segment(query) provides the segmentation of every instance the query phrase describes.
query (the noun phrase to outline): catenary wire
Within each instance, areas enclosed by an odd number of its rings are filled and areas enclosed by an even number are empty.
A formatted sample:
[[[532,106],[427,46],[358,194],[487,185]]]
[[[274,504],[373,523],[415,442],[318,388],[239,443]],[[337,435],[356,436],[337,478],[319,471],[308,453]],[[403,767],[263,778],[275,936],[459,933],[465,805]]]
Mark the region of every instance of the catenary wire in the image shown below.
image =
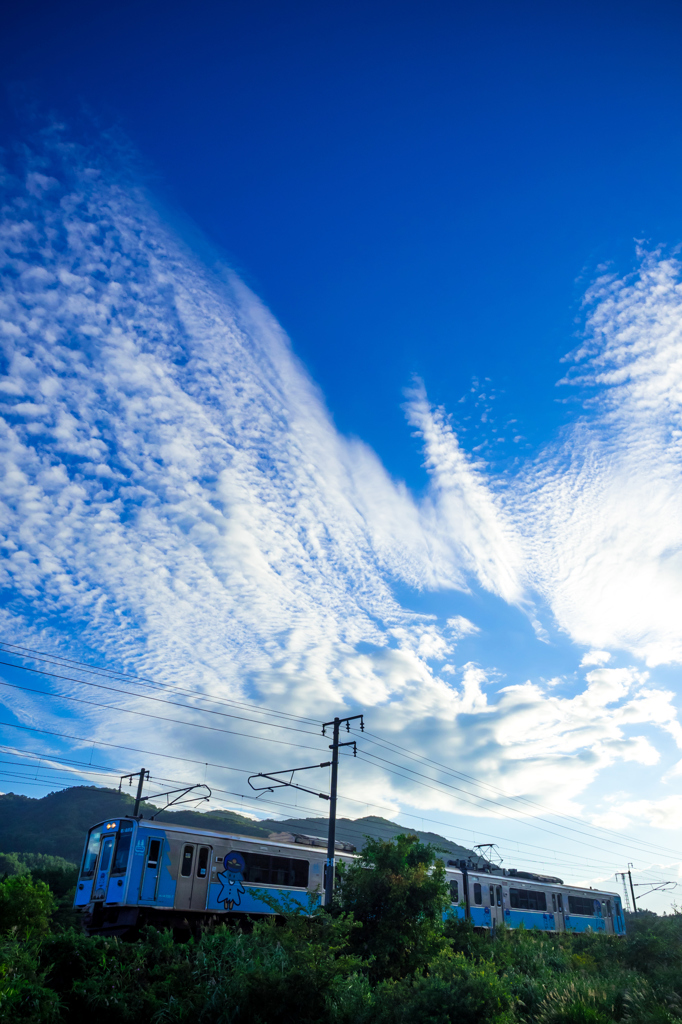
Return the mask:
[[[0,664],[22,671],[40,675],[49,678],[76,683],[111,692],[119,693],[129,697],[133,696],[139,699],[147,700],[179,707],[188,710],[225,717],[241,721],[245,721],[269,728],[276,728],[316,736],[312,731],[276,723],[262,722],[258,720],[230,714],[212,709],[199,708],[189,705],[146,694],[136,694],[129,691],[88,680],[83,680],[21,665],[14,665],[0,660]],[[14,685],[7,682],[5,685]]]
[[[123,772],[122,768],[115,769],[110,766],[94,765],[90,762],[66,758],[55,754],[32,751],[27,751],[22,748],[0,745],[0,749],[26,757],[33,757],[40,760],[61,761],[68,765],[83,766],[74,768],[74,772],[86,775],[91,773],[83,769],[91,769],[104,775],[110,774],[117,775]],[[488,836],[501,842],[520,847],[526,847],[530,850],[536,850],[545,855],[549,854],[556,858],[556,851],[550,848],[543,847],[520,840],[494,835],[485,830]],[[349,796],[340,792],[339,799],[368,807],[391,812],[393,808]],[[409,812],[401,811],[402,816],[410,817],[420,821],[436,825],[441,828],[452,829],[452,823],[445,822]],[[536,854],[517,849],[514,853],[515,858],[538,858]],[[250,774],[249,770],[227,766],[220,766],[222,770],[237,772],[244,774]],[[606,863],[591,861],[591,866],[607,867]],[[222,792],[234,795],[231,791],[222,790],[212,785],[214,792]],[[450,836],[442,835],[452,841],[464,845]],[[184,780],[164,779],[162,781],[173,782],[180,782]],[[463,829],[475,836],[477,830]],[[55,770],[44,765],[42,770]],[[168,755],[155,754],[155,756],[164,757]],[[394,823],[397,828],[405,827]],[[20,765],[25,762],[15,762]]]
[[[442,792],[443,788],[448,789],[452,789],[453,791],[462,792],[456,787],[451,786],[446,783],[440,783],[436,780],[432,779],[429,780],[438,784],[435,787],[417,779],[412,779],[408,776],[404,775],[399,772],[393,771],[388,768],[384,768],[383,770],[398,777],[411,781],[426,788],[431,789],[437,792]],[[525,826],[534,828],[565,840],[566,837],[543,827],[527,821],[521,821]],[[590,846],[591,849],[597,849],[603,852],[603,849],[583,842],[583,845]],[[520,820],[509,815],[500,815],[508,820]],[[367,760],[359,755],[357,759],[365,761],[368,764],[374,764],[374,762]],[[386,759],[380,758],[379,760],[383,761],[387,764],[393,764],[395,763],[386,761]],[[479,806],[478,804],[474,804],[474,801],[465,799],[465,802]],[[417,775],[421,774],[411,769],[407,769]],[[397,768],[402,768],[402,765],[393,765]],[[426,776],[422,776],[422,778],[430,778]],[[620,843],[614,845],[626,845]],[[377,756],[376,755],[368,755],[376,757]],[[436,787],[438,786],[442,787],[439,789]],[[589,838],[595,838],[593,835]],[[459,799],[463,799],[460,795]],[[637,842],[633,839],[633,843]]]
[[[412,760],[438,767],[455,777],[470,781],[477,785],[498,793],[508,800],[519,800],[544,810],[549,810],[542,805],[528,797],[509,795],[499,788],[463,773],[418,754],[375,734],[366,731],[363,737],[387,749],[395,748]],[[166,684],[125,673],[118,672],[111,670],[96,668],[83,662],[58,656],[52,656],[65,663],[81,666],[89,671],[97,674],[126,679],[145,685],[158,686],[177,692],[187,693],[194,698],[198,695],[193,691],[177,687],[172,687]],[[56,678],[61,678],[73,682],[89,685],[122,693],[129,696],[136,696],[193,710],[207,713],[222,714],[209,709],[197,708],[192,706],[155,698],[142,694],[131,694],[130,691],[120,690],[113,687],[108,687],[85,680],[74,679],[70,677],[60,676],[55,673],[49,673],[19,665],[8,663],[0,662],[16,669],[35,672]],[[12,647],[29,652],[29,655],[37,655],[41,657],[32,657],[25,660],[40,660],[52,664],[59,664],[56,660],[48,661],[46,652],[41,652],[31,648],[6,641],[0,641],[5,647]],[[629,846],[632,842],[631,838],[612,830],[606,829],[601,826],[590,826],[595,831],[600,831],[610,835],[626,839]],[[290,717],[302,721],[313,723],[313,719],[304,719],[300,716],[291,716],[285,712],[278,712],[271,709],[259,709],[258,712],[273,714]],[[664,851],[670,854],[677,855],[670,850],[657,844],[652,844],[642,840],[636,841],[639,846],[645,846],[657,851]],[[550,822],[557,827],[575,831],[585,835],[592,835],[581,829],[573,829],[558,822]],[[215,703],[220,703],[224,706],[232,706],[228,701],[218,701],[203,694],[199,695]],[[480,800],[493,803],[497,806],[498,802],[485,797],[469,793],[468,795],[473,796]],[[569,816],[553,812],[555,817],[562,818],[566,820],[579,821]],[[243,719],[239,720],[250,721],[260,725],[265,724],[253,719]],[[242,706],[255,710],[257,706],[248,704]],[[240,716],[232,715],[224,715],[224,717],[240,718]],[[292,728],[278,724],[278,728],[290,729]],[[501,804],[511,810],[516,811],[516,808]],[[24,657],[21,655],[16,655],[12,652],[13,657]],[[405,770],[412,771],[407,766]],[[305,733],[306,730],[299,730]],[[590,837],[599,838],[594,836]]]
[[[54,699],[67,700],[78,703],[155,720],[162,721],[172,724],[201,729],[217,733],[240,736],[270,744],[293,746],[298,748],[315,750],[319,753],[323,752],[319,748],[304,744],[300,744],[247,733],[169,718],[141,711],[124,708],[118,705],[112,705],[64,694],[58,694],[47,691],[43,691],[0,680],[0,685]]]
[[[274,715],[311,724],[317,724],[317,720],[283,711],[267,708],[250,702],[238,701],[232,699],[220,698],[184,687],[176,686],[146,677],[93,666],[85,662],[56,655],[52,655],[24,646],[0,640],[0,647],[12,647],[29,653],[25,655],[16,654],[12,651],[4,652],[16,657],[22,657],[26,660],[41,661],[49,664],[74,666],[95,674],[126,680],[150,687],[156,687],[188,695],[195,699],[198,697],[209,702],[225,706],[233,706],[243,708],[264,714]]]
[[[133,748],[118,744],[111,744],[104,741],[94,741],[80,737],[72,736],[63,733],[59,733],[55,731],[38,729],[34,727],[20,726],[13,723],[0,723],[13,728],[25,729],[29,731],[33,731],[48,735],[56,735],[65,738],[75,739],[79,742],[90,743],[94,742],[98,745],[117,747],[121,749],[138,750],[138,752],[147,753],[153,756],[169,757],[178,760],[199,764],[209,765],[213,767],[223,768],[227,770],[236,770],[224,765],[218,765],[214,763],[201,761],[199,759],[183,758],[176,755],[166,755],[155,752],[147,751],[141,751],[137,748]],[[392,774],[400,774],[396,772],[390,772],[390,769],[381,769],[388,771]],[[107,708],[111,708],[111,705],[98,705]],[[407,779],[409,782],[409,777],[405,776],[398,776]],[[44,694],[44,691],[35,691],[39,693]],[[57,696],[53,694],[45,694],[49,696]],[[238,735],[245,735],[249,736],[249,734],[244,734],[238,733]],[[357,801],[360,803],[366,803],[366,801]],[[546,829],[540,829],[543,831],[550,831]],[[522,823],[527,825],[530,823],[524,822]],[[229,730],[218,730],[227,732]],[[455,788],[449,787],[445,784],[446,788]],[[234,794],[232,795],[240,796],[240,794]],[[18,687],[21,690],[26,688]],[[146,716],[149,717],[159,717],[157,716]],[[270,741],[273,742],[283,742],[281,741]],[[114,708],[114,710],[122,710],[120,709]],[[178,720],[168,720],[174,722]],[[260,737],[250,737],[253,738],[262,738]],[[374,763],[369,761],[365,763]],[[426,787],[431,788],[435,789],[435,787]],[[80,700],[78,697],[74,699]],[[566,838],[561,836],[558,838]],[[592,848],[598,849],[596,846]],[[95,703],[93,702],[85,702],[88,703]],[[376,765],[374,767],[381,767]],[[241,771],[245,770],[235,769]],[[549,832],[551,834],[557,834]]]
[[[507,799],[522,800],[544,810],[549,810],[555,817],[586,824],[570,816],[554,812],[529,798],[520,796],[509,796],[497,787],[490,785],[449,767],[405,749],[396,744],[391,744],[392,747],[405,754],[411,759],[421,763],[439,768],[456,778],[470,780],[477,785],[486,787],[503,795]],[[674,851],[659,844],[653,844],[643,840],[634,840],[625,834],[596,825],[587,825],[594,831],[588,832],[568,825],[564,825],[559,821],[555,821],[536,816],[538,820],[567,830],[576,832],[594,839],[602,839],[593,832],[601,832],[608,836],[626,840],[628,846],[634,842],[638,845],[657,852],[664,852],[670,855],[679,856],[679,851]],[[449,787],[473,797],[477,800],[504,807],[518,815],[518,809],[500,801],[465,790],[460,790],[456,787]],[[371,742],[386,749],[391,750],[388,745],[377,741],[374,735],[366,732],[356,733],[363,738],[369,737]],[[366,750],[366,754],[379,760],[384,759]],[[402,766],[408,771],[414,770],[406,766]]]

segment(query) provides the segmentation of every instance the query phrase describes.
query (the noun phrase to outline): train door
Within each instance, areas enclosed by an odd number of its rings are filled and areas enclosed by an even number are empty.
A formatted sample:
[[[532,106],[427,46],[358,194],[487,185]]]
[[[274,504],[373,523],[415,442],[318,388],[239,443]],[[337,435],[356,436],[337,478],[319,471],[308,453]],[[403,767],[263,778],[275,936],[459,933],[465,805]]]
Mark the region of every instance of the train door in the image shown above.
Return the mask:
[[[212,848],[208,846],[199,846],[196,861],[191,898],[191,909],[196,910],[202,910],[206,908],[209,880],[210,882],[210,868]]]
[[[605,930],[607,934],[614,934],[614,927],[612,911],[612,902],[608,899],[602,899],[602,916],[605,922]]]
[[[563,893],[552,892],[551,896],[552,908],[552,912],[555,924],[554,926],[556,931],[565,931]]]
[[[188,843],[184,843],[181,847],[181,852],[180,863],[176,886],[174,904],[175,908],[180,909],[189,909],[191,904],[192,885],[193,879],[194,867],[196,856],[196,844]]]
[[[147,848],[140,889],[140,901],[153,902],[156,896],[162,856],[163,839],[148,838]]]
[[[97,869],[93,895],[93,900],[104,900],[115,840],[116,835],[110,835],[105,837],[101,844],[99,860]]]
[[[189,909],[196,910],[205,909],[207,898],[212,848],[208,846],[189,843],[185,843],[182,847],[181,860],[176,889],[174,907],[181,909]]]
[[[489,884],[489,891],[490,921],[492,928],[498,928],[504,921],[504,913],[502,887],[501,885]]]

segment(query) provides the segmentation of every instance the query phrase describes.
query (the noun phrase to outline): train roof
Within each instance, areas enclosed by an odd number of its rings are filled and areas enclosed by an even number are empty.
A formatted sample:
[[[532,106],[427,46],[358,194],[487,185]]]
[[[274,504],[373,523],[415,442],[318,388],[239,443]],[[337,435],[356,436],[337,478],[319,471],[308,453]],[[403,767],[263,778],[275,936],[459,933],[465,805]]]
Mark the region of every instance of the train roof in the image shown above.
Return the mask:
[[[170,832],[224,840],[246,841],[262,847],[287,848],[295,851],[300,854],[304,851],[315,849],[326,853],[326,843],[323,849],[318,843],[311,842],[318,837],[299,837],[300,839],[307,838],[311,839],[310,843],[299,842],[288,840],[286,841],[255,836],[244,835],[236,832],[224,832],[220,831],[155,821],[150,819],[127,817],[116,818],[109,818],[91,827],[90,832],[101,825],[105,825],[106,821],[121,820],[136,821],[139,827],[161,829]],[[358,856],[349,850],[338,849],[338,844],[334,855],[351,857]]]
[[[606,896],[620,899],[620,895],[616,892],[562,882],[556,879],[552,880],[541,880],[543,876],[533,879],[516,875],[506,875],[501,872],[495,873],[469,868],[467,872],[469,877],[481,882],[492,881],[506,885],[529,887],[534,885],[546,888],[585,894],[592,894],[596,897]],[[450,867],[445,870],[454,871],[461,871],[461,869]]]

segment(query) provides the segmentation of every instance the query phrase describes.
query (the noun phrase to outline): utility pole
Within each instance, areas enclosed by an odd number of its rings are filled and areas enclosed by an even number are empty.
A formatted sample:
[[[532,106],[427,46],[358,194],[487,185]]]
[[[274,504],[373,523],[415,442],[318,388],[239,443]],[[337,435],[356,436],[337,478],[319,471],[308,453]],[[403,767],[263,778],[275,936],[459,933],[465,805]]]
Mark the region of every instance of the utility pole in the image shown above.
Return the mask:
[[[132,786],[132,780],[139,776],[139,778],[133,813],[133,817],[138,817],[139,813],[139,808],[142,797],[143,786],[145,780],[149,780],[150,775],[149,770],[142,768],[137,772],[124,776],[120,776],[119,789],[119,793],[121,790],[121,785],[124,780],[128,780],[128,784]]]
[[[329,820],[325,886],[325,906],[327,910],[331,907],[334,885],[336,819],[337,799],[338,763],[338,751],[341,746],[354,746],[354,757],[357,753],[356,741],[339,742],[340,728],[341,724],[345,723],[347,732],[350,732],[350,722],[359,719],[361,731],[364,731],[364,723],[363,714],[344,718],[335,717],[334,721],[325,723],[322,728],[322,735],[326,736],[326,728],[333,727],[333,743],[329,745],[332,752]]]
[[[625,872],[619,872],[621,873],[616,873],[616,877],[620,876],[622,881],[624,897],[624,904],[625,910],[629,913],[631,910],[630,902],[630,898],[628,893],[627,884],[625,878]]]
[[[633,908],[635,915],[637,912],[637,908],[632,879],[631,872],[632,865],[631,861],[628,865],[628,874],[630,889],[632,896]]]

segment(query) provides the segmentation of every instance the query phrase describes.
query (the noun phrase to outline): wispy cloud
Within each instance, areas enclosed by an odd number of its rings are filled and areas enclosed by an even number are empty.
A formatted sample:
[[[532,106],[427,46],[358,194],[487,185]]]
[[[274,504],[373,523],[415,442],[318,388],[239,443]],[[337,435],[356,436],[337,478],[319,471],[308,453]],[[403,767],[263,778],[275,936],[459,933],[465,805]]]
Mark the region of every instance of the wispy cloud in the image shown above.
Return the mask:
[[[222,695],[245,694],[320,719],[343,708],[370,707],[377,727],[449,763],[465,757],[472,773],[500,779],[509,794],[532,794],[566,809],[605,766],[628,760],[651,766],[660,755],[638,726],[655,726],[680,741],[673,695],[637,670],[604,667],[617,646],[656,661],[680,659],[680,508],[677,379],[666,367],[679,357],[677,264],[652,255],[633,281],[603,280],[590,295],[589,339],[575,356],[580,387],[594,386],[601,402],[502,490],[492,484],[485,465],[465,453],[443,409],[432,409],[421,384],[408,395],[407,418],[422,438],[431,487],[422,501],[388,475],[371,449],[336,432],[318,390],[298,362],[283,331],[254,295],[219,263],[209,268],[166,226],[143,193],[62,143],[49,147],[18,175],[4,174],[0,332],[7,372],[0,382],[0,518],[4,635],[37,637],[53,647],[72,633],[120,664]],[[416,613],[395,595],[406,591],[482,589],[533,614],[533,598],[541,593],[567,635],[593,650],[582,662],[592,669],[572,697],[558,697],[552,684],[506,685],[503,666],[455,665],[459,645],[482,634],[479,624],[454,613],[442,618]],[[368,799],[490,814],[490,806],[392,777],[365,764],[347,767]],[[163,748],[223,761],[225,739],[165,724],[154,727]],[[49,713],[41,700],[17,693],[7,699],[23,721],[63,723],[66,705]],[[252,741],[231,737],[232,759],[254,770],[277,767],[283,756],[274,746],[255,764]],[[104,735],[98,711],[81,709],[90,737]],[[147,725],[130,720],[127,735],[142,735]]]

